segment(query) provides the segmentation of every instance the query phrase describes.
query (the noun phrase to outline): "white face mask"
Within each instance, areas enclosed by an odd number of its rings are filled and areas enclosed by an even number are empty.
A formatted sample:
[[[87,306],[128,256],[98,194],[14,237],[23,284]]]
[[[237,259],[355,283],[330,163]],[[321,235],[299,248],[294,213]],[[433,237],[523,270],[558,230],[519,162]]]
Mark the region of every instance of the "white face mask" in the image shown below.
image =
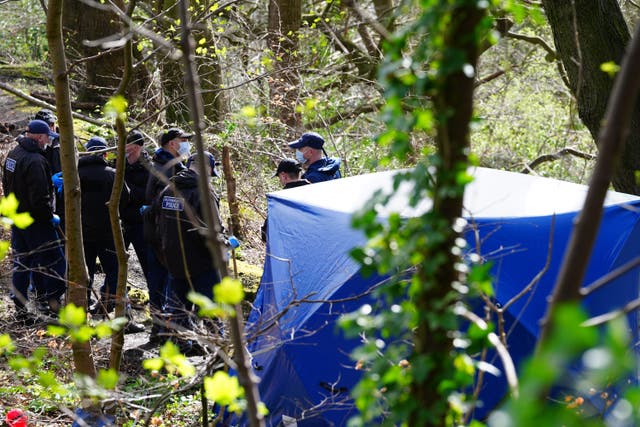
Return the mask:
[[[184,156],[188,155],[190,153],[191,147],[191,143],[187,141],[181,141],[179,144],[178,153],[179,155]]]
[[[306,163],[306,159],[304,158],[304,154],[299,150],[296,149],[295,154],[296,160],[302,164]]]

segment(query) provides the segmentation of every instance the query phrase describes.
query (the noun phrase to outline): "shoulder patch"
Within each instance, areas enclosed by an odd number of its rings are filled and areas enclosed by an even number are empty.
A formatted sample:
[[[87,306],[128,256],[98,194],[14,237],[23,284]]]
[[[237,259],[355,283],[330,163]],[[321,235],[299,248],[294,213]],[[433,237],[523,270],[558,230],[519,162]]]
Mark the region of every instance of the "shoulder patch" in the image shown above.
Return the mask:
[[[7,158],[5,164],[5,169],[12,172],[15,172],[16,160],[11,158]]]
[[[167,210],[179,211],[183,211],[184,209],[184,204],[182,199],[180,198],[173,197],[169,196],[164,196],[162,200],[162,209]]]

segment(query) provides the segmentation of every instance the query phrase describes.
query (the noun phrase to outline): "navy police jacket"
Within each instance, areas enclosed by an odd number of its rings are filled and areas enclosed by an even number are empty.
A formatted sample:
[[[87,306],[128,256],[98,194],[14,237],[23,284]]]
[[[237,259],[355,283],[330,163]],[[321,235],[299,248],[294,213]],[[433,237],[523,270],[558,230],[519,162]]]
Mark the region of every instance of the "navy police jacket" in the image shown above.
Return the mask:
[[[302,178],[307,180],[312,183],[322,182],[325,181],[341,178],[340,169],[341,160],[339,158],[329,157],[325,157],[311,164],[302,176]]]
[[[139,160],[132,164],[125,161],[125,182],[129,188],[130,194],[129,203],[122,215],[122,219],[125,224],[131,224],[142,223],[142,216],[139,209],[145,204],[145,195],[147,183],[149,179],[149,172],[145,166],[149,161],[147,153],[142,150]]]
[[[18,145],[9,152],[4,164],[2,182],[5,195],[14,193],[19,202],[18,212],[29,212],[34,220],[40,222],[49,222],[53,216],[54,199],[51,168],[48,162],[39,146],[38,142],[23,135],[18,141]]]
[[[78,163],[78,171],[81,189],[81,204],[83,239],[87,241],[111,241],[113,237],[107,203],[110,198],[115,179],[115,170],[108,165],[102,154],[82,156]],[[129,201],[129,190],[125,183],[121,193],[119,210],[121,215]]]
[[[214,265],[206,245],[204,236],[200,234],[200,229],[205,226],[202,213],[202,205],[197,184],[198,174],[190,169],[184,169],[171,178],[171,182],[175,185],[176,193],[170,186],[166,186],[154,202],[153,209],[155,214],[159,239],[156,251],[169,272],[178,279],[184,279],[188,276],[193,277],[212,269]],[[191,207],[198,220],[198,224],[193,224],[185,212],[185,207],[188,203]],[[210,195],[216,204],[220,203],[218,198],[210,188]]]

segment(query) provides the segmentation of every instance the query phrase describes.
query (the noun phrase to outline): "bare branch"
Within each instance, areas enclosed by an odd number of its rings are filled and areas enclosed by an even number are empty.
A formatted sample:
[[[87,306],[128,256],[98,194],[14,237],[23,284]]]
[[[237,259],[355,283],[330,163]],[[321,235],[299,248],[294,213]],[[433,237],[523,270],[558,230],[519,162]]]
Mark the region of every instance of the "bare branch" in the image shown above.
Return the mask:
[[[518,379],[514,363],[505,345],[500,340],[496,334],[492,332],[488,335],[488,339],[495,348],[503,364],[505,375],[513,396],[517,398],[519,393],[518,390]],[[455,314],[464,318],[473,323],[481,329],[485,331],[488,329],[487,323],[481,318],[461,304],[455,307],[454,310]]]
[[[610,272],[588,286],[580,290],[580,295],[584,297],[588,296],[593,292],[597,290],[636,267],[640,264],[640,257],[636,257],[630,261]]]
[[[562,149],[555,153],[551,154],[547,154],[540,156],[529,163],[519,173],[527,174],[531,172],[538,166],[543,163],[558,160],[565,156],[570,155],[581,158],[587,160],[596,160],[598,156],[588,153],[582,152],[573,148],[568,147]]]
[[[541,37],[524,35],[525,34],[514,33],[509,31],[505,33],[505,36],[511,38],[528,42],[529,43],[540,46],[553,58],[551,59],[557,59],[557,54],[555,50],[543,39]]]
[[[612,311],[608,313],[591,318],[583,322],[581,326],[587,327],[598,326],[610,321],[616,318],[640,308],[640,299],[636,299],[628,303],[621,309]]]
[[[48,108],[56,112],[56,106],[40,100],[18,89],[4,83],[0,81],[0,88],[21,98],[37,106],[44,108]],[[87,116],[76,112],[72,112],[72,116],[79,119],[92,124],[99,126],[110,126],[110,123]]]

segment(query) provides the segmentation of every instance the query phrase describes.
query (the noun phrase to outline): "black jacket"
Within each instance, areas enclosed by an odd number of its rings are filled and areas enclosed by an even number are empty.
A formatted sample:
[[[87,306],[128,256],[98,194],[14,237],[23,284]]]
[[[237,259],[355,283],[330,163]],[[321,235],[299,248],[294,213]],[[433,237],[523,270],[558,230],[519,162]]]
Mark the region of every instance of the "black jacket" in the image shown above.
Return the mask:
[[[170,178],[179,172],[186,169],[183,163],[163,148],[160,148],[156,150],[152,159],[152,165],[156,171],[160,172],[168,178]],[[149,174],[145,192],[145,204],[149,206],[153,204],[155,198],[162,190],[167,185],[152,174]]]
[[[197,184],[198,174],[192,170],[186,169],[173,176],[171,180],[177,190],[176,194],[168,185],[160,194],[153,206],[156,213],[159,241],[159,245],[156,249],[157,253],[169,272],[176,278],[183,279],[188,276],[196,276],[215,267],[206,246],[204,238],[198,230],[205,226],[202,213],[202,206]],[[198,219],[198,224],[192,224],[185,212],[185,204],[190,205]],[[219,204],[219,199],[210,187],[210,195],[216,204]]]
[[[122,220],[127,224],[142,223],[142,216],[139,209],[145,204],[145,195],[147,183],[149,179],[149,170],[144,166],[149,164],[149,159],[146,152],[142,151],[139,160],[132,164],[125,161],[125,182],[129,188],[130,194],[129,204],[122,214]]]
[[[35,221],[46,222],[50,221],[53,215],[53,204],[54,197],[50,166],[36,141],[25,136],[18,139],[18,145],[9,152],[4,164],[2,182],[5,196],[13,192],[19,201],[18,212],[29,212]]]
[[[50,164],[51,170],[52,175],[57,173],[62,170],[61,166],[60,153],[60,143],[59,138],[54,138],[51,144],[45,148],[44,153],[45,157]]]
[[[107,203],[110,198],[115,178],[115,170],[108,165],[102,154],[80,157],[78,164],[78,171],[81,188],[81,205],[83,236],[84,241],[104,241],[113,239]],[[120,215],[124,211],[129,201],[129,189],[124,183],[120,199]]]

